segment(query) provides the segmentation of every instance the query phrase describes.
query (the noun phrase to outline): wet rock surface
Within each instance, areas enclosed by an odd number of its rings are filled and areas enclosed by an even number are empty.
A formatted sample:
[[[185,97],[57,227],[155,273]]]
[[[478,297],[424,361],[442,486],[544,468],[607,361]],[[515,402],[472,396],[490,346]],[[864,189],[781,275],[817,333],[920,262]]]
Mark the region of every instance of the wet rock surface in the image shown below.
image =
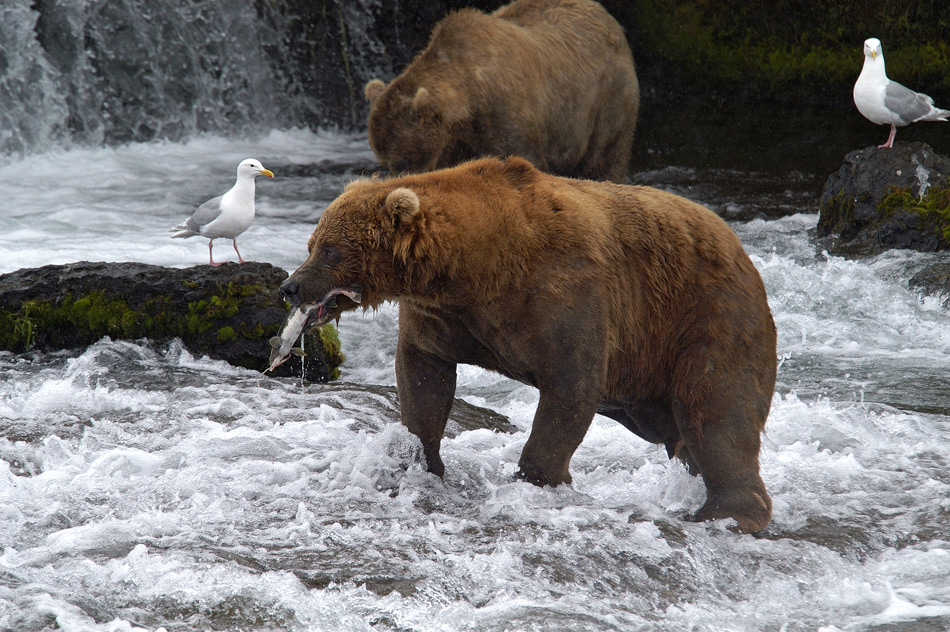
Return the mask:
[[[915,142],[897,142],[893,148],[870,147],[848,153],[841,167],[827,179],[821,196],[818,236],[831,238],[833,251],[860,254],[870,254],[893,248],[905,248],[928,252],[942,250],[950,247],[945,230],[950,212],[950,158],[936,153],[928,144]]]
[[[0,276],[0,349],[14,352],[84,348],[106,336],[115,339],[167,341],[178,336],[189,350],[242,367],[263,371],[268,367],[271,347],[267,341],[278,333],[289,311],[277,289],[287,275],[284,270],[265,263],[225,264],[219,267],[201,266],[180,269],[137,263],[83,262],[20,270]],[[342,358],[333,325],[323,331],[313,330],[305,336],[306,357],[293,357],[272,373],[279,376],[300,375],[302,361],[308,381],[325,381],[335,377]]]
[[[950,262],[938,262],[927,267],[915,274],[909,281],[910,288],[923,296],[940,296],[942,307],[946,308],[950,307]]]

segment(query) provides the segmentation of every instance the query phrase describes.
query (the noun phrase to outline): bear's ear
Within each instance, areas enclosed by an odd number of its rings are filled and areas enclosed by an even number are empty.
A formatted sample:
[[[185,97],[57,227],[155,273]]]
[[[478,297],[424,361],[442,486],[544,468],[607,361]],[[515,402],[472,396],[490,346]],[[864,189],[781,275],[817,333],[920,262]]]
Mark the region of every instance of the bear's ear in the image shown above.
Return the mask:
[[[539,173],[533,164],[523,158],[516,156],[509,156],[501,163],[502,171],[506,178],[516,187],[524,187],[536,182]]]
[[[403,223],[409,222],[419,212],[420,204],[418,196],[410,189],[403,187],[399,187],[390,192],[386,199],[386,207],[393,216]]]
[[[424,107],[432,102],[432,97],[429,91],[424,87],[419,87],[416,92],[412,100],[412,107],[417,110]]]
[[[444,122],[453,124],[463,120],[469,116],[466,101],[462,99],[457,91],[446,83],[440,83],[435,86],[433,91],[421,86],[417,90],[412,100],[412,108],[417,111],[422,108],[429,108],[438,112]]]
[[[364,86],[364,95],[371,105],[378,99],[381,94],[385,91],[386,87],[385,83],[378,79],[372,79]]]

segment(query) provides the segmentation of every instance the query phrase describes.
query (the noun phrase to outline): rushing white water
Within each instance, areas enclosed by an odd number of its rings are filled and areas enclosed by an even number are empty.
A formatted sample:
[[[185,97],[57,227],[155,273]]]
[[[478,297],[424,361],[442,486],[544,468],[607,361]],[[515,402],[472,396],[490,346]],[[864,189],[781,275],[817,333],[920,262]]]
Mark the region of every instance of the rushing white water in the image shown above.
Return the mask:
[[[237,0],[3,0],[0,4],[0,165],[23,155],[61,148],[158,140],[184,141],[199,133],[251,134],[277,127],[342,125],[348,129],[360,126],[365,118],[360,87],[371,77],[393,75],[392,60],[401,56],[398,27],[382,23],[394,15],[383,11],[379,0],[332,0],[320,3]]]
[[[950,388],[950,317],[933,298],[919,298],[906,288],[906,278],[931,259],[904,251],[857,261],[825,255],[815,243],[813,202],[784,187],[793,176],[752,174],[759,188],[771,188],[793,214],[733,224],[766,282],[779,334],[780,375],[760,460],[775,506],[773,523],[761,536],[737,535],[724,523],[693,524],[682,518],[704,502],[703,483],[619,425],[599,416],[572,462],[573,485],[546,490],[513,480],[515,466],[538,400],[537,391],[473,367],[460,367],[458,397],[508,416],[517,432],[459,431],[444,440],[445,481],[423,471],[418,442],[400,425],[393,393],[396,309],[345,315],[339,326],[347,359],[341,383],[322,386],[268,377],[190,354],[182,345],[103,340],[82,352],[0,356],[0,629],[21,631],[236,630],[935,630],[950,628]],[[168,230],[202,201],[229,187],[237,161],[254,155],[278,176],[258,185],[258,219],[240,239],[243,256],[293,270],[304,258],[306,240],[322,209],[352,176],[374,165],[364,138],[286,130],[248,141],[206,137],[189,141],[50,152],[0,166],[0,271],[81,260],[138,261],[175,267],[205,263],[205,240],[169,240]],[[679,190],[721,210],[758,204],[718,186],[737,175],[703,171],[708,187],[682,187],[682,170],[642,174],[641,179]]]

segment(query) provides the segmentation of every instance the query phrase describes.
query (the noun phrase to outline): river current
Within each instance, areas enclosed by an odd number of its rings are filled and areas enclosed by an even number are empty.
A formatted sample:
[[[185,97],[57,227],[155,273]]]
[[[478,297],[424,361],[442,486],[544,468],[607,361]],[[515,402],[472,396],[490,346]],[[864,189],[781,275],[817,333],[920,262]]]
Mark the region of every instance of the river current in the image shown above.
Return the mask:
[[[647,444],[607,418],[598,417],[572,462],[573,485],[540,489],[513,478],[538,398],[537,391],[478,368],[460,366],[458,398],[507,416],[514,432],[454,429],[443,443],[444,481],[423,471],[418,443],[399,423],[393,366],[397,318],[395,307],[345,314],[339,326],[346,358],[340,381],[326,386],[268,377],[189,353],[180,343],[102,340],[84,351],[0,355],[0,629],[23,632],[242,630],[824,630],[941,630],[950,628],[950,384],[950,316],[937,297],[920,297],[907,288],[907,279],[935,256],[900,251],[854,260],[828,254],[815,236],[817,200],[825,174],[789,169],[731,171],[700,166],[661,166],[633,171],[630,179],[687,195],[728,217],[763,277],[778,330],[779,374],[761,454],[762,475],[774,501],[774,522],[759,536],[735,534],[727,521],[697,524],[682,519],[704,501],[704,487],[658,446]],[[0,271],[77,261],[137,261],[179,268],[207,263],[205,240],[171,240],[167,232],[204,200],[229,188],[239,160],[254,156],[278,176],[258,183],[258,218],[238,242],[246,259],[268,261],[291,272],[305,259],[307,238],[320,214],[348,181],[376,167],[364,136],[290,129],[253,137],[197,136],[190,140],[51,150],[1,164]],[[215,255],[234,260],[225,241]]]

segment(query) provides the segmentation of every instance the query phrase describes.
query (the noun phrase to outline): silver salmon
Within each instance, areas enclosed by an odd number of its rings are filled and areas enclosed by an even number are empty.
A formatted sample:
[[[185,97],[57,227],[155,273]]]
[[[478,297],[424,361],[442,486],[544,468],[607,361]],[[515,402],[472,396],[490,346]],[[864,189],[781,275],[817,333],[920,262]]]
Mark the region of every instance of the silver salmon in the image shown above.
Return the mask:
[[[279,336],[275,336],[270,339],[272,350],[270,356],[270,365],[266,371],[271,371],[284,362],[292,355],[305,356],[303,348],[294,346],[295,342],[301,337],[307,327],[312,313],[316,314],[312,325],[322,325],[327,319],[326,314],[335,304],[336,297],[340,295],[345,296],[357,304],[361,303],[361,294],[357,289],[343,288],[336,288],[331,290],[318,302],[296,307],[291,312]]]

